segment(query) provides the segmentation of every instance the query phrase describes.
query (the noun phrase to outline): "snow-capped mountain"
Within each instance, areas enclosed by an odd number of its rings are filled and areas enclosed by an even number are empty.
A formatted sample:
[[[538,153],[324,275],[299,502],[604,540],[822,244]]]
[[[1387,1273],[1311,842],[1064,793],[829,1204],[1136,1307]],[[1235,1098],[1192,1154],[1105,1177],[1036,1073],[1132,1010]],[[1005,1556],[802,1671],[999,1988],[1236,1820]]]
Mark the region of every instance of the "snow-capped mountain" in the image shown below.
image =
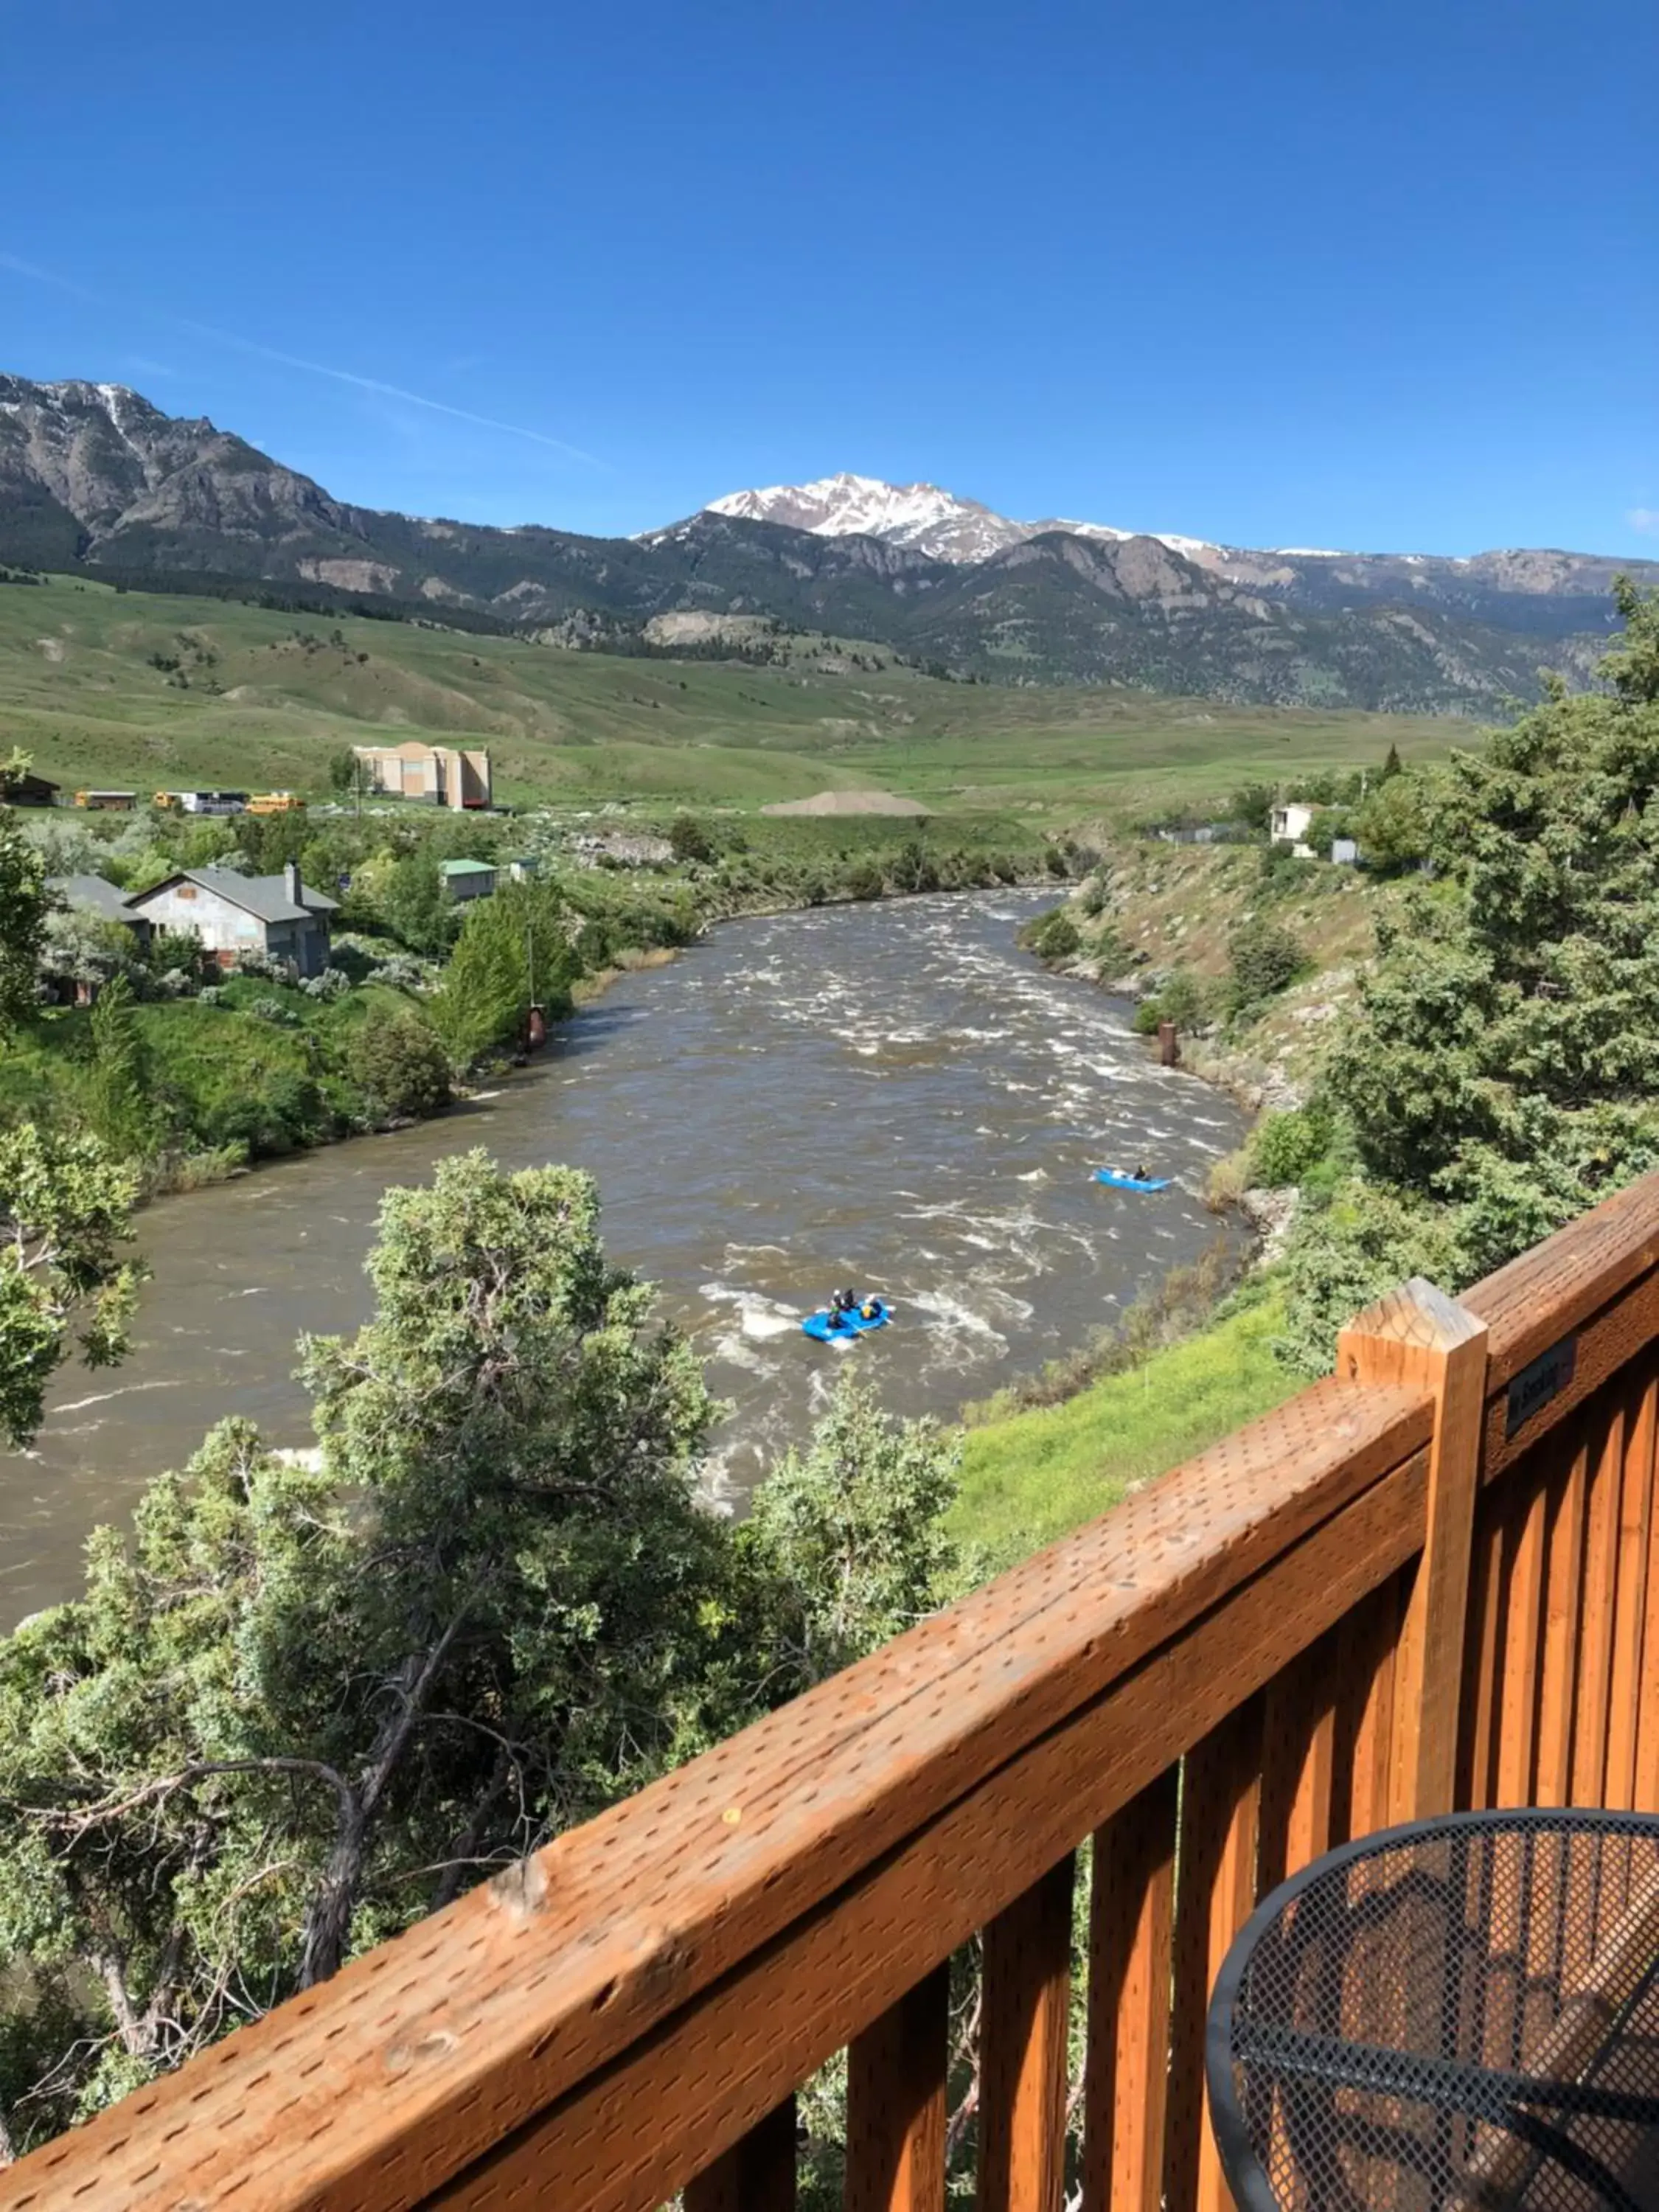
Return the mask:
[[[899,485],[845,471],[802,485],[778,485],[731,493],[708,502],[707,512],[777,524],[826,537],[862,535],[913,548],[935,559],[962,564],[981,562],[1042,534],[1055,532],[1108,542],[1121,542],[1138,534],[1152,535],[1191,560],[1219,555],[1223,550],[1202,540],[1175,534],[1134,532],[1114,526],[1071,520],[1017,520],[927,483]]]

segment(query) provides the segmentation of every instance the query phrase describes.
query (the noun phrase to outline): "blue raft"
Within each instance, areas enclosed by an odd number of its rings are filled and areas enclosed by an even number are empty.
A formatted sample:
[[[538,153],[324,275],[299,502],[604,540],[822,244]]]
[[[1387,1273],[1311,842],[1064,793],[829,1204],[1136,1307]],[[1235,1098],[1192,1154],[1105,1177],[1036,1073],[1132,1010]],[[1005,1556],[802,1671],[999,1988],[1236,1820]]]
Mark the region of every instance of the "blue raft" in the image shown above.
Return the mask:
[[[884,1300],[871,1300],[876,1310],[868,1318],[858,1309],[833,1321],[828,1310],[820,1310],[802,1321],[801,1327],[804,1333],[819,1341],[829,1342],[854,1338],[888,1325],[891,1318],[891,1309]]]
[[[1174,1178],[1139,1178],[1124,1174],[1113,1169],[1101,1168],[1094,1170],[1092,1179],[1099,1183],[1115,1188],[1145,1193],[1154,1193],[1169,1188]]]

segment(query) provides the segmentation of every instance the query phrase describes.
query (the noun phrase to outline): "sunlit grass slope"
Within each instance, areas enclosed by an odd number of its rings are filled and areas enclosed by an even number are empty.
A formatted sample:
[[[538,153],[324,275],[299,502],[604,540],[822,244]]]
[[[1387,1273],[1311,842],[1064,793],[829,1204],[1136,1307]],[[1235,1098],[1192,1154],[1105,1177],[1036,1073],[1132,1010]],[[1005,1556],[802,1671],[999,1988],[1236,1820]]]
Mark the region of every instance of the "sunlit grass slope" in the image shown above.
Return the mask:
[[[328,759],[349,742],[410,738],[489,744],[502,800],[580,805],[613,798],[748,807],[831,788],[880,786],[917,796],[941,811],[1028,804],[1060,812],[1129,810],[1223,792],[1244,777],[1294,775],[1318,767],[1379,759],[1392,741],[1407,755],[1435,752],[1472,734],[1468,725],[1402,717],[1229,708],[1125,691],[1002,688],[939,682],[895,664],[884,648],[825,646],[802,652],[789,666],[624,659],[373,619],[289,614],[216,600],[124,593],[82,580],[52,579],[42,586],[0,585],[0,744],[22,744],[43,773],[68,785],[325,787]]]

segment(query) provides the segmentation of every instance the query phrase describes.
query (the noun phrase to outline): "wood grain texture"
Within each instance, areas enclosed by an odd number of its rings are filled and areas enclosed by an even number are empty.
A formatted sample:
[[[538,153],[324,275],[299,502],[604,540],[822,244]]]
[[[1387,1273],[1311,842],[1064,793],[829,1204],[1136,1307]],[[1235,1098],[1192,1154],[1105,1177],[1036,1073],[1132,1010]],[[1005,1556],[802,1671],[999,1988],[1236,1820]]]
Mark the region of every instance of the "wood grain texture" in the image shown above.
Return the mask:
[[[1515,1526],[1506,1563],[1503,1632],[1502,1694],[1498,1718],[1497,1803],[1505,1807],[1522,1807],[1533,1803],[1536,1727],[1540,1686],[1540,1671],[1545,1559],[1547,1523],[1547,1493],[1536,1461],[1528,1466],[1533,1486]]]
[[[1171,1766],[1096,1833],[1093,1843],[1080,2212],[1161,2212],[1169,2057],[1178,1770]]]
[[[977,2204],[981,2212],[1060,2212],[1065,2178],[1067,2033],[1071,1978],[1071,1942],[1075,1866],[1069,1854],[988,1924],[984,1931]]]
[[[946,2101],[950,1966],[947,1960],[886,2009],[848,2046],[844,2212],[941,2212],[945,2201]]]
[[[1268,1684],[1265,1692],[1261,1784],[1258,1889],[1264,1895],[1286,1877],[1323,1853],[1330,1845],[1336,1741],[1338,1638],[1329,1633],[1305,1650]]]
[[[1620,1522],[1625,1456],[1625,1417],[1622,1405],[1602,1409],[1585,1444],[1589,1455],[1590,1478],[1587,1504],[1577,1709],[1571,1784],[1572,1804],[1594,1807],[1601,1802],[1607,1743],[1607,1725],[1612,1685],[1614,1614]]]
[[[1636,1807],[1639,1713],[1644,1671],[1659,1662],[1659,1651],[1648,1641],[1649,1583],[1656,1436],[1659,1432],[1659,1384],[1650,1364],[1647,1376],[1638,1378],[1629,1400],[1620,1516],[1612,1674],[1607,1726],[1607,1749],[1602,1802],[1611,1810],[1632,1810]]]
[[[1504,1570],[1510,1500],[1505,1493],[1487,1490],[1478,1503],[1468,1620],[1466,1625],[1465,1699],[1460,1723],[1459,1808],[1483,1810],[1495,1802],[1498,1707],[1502,1691],[1500,1628],[1504,1586]]]
[[[1107,1820],[1169,1766],[1195,1729],[1206,1735],[1308,1642],[1315,1622],[1327,1628],[1392,1574],[1413,1547],[1426,1478],[1421,1455],[1071,1722],[993,1774],[913,1838],[637,2045],[428,2201],[435,2208],[539,2212],[543,2191],[585,2212],[653,2212],[686,2178],[690,2144],[705,2161],[854,2036],[926,1971],[941,1944],[954,1948],[1038,1877],[1060,1853]]]
[[[1541,1665],[1534,1796],[1539,1805],[1565,1806],[1570,1802],[1582,1608],[1586,1502],[1589,1478],[1589,1450],[1582,1443],[1571,1452],[1565,1470],[1551,1481],[1547,1507],[1547,1562],[1544,1603]]]
[[[788,2097],[684,2187],[684,2212],[793,2212],[797,2193],[797,2130],[795,2100]]]
[[[1229,2204],[1210,2130],[1204,2067],[1205,2029],[1211,1988],[1232,1940],[1254,1905],[1263,1705],[1256,1697],[1239,1707],[1197,1745],[1184,1762],[1176,1905],[1170,2070],[1166,2130],[1164,2188],[1169,2204],[1197,2206],[1199,2212],[1221,2212]]]
[[[1338,1338],[1338,1373],[1356,1382],[1422,1388],[1435,1403],[1425,1546],[1411,1588],[1395,1655],[1389,1817],[1396,1822],[1431,1817],[1451,1810],[1455,1793],[1458,1715],[1462,1699],[1466,1618],[1486,1396],[1487,1326],[1421,1279],[1414,1279],[1349,1323]]]

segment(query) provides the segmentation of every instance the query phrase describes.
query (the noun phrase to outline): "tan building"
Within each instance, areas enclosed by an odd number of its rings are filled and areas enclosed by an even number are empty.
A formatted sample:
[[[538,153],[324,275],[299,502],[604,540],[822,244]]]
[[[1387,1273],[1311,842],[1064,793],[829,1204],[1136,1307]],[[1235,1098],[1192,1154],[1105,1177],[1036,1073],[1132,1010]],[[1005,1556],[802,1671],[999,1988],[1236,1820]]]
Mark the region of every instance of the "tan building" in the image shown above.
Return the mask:
[[[490,763],[487,750],[437,747],[411,740],[396,746],[355,746],[353,750],[363,765],[367,787],[377,792],[428,801],[455,810],[490,808],[492,802]]]

